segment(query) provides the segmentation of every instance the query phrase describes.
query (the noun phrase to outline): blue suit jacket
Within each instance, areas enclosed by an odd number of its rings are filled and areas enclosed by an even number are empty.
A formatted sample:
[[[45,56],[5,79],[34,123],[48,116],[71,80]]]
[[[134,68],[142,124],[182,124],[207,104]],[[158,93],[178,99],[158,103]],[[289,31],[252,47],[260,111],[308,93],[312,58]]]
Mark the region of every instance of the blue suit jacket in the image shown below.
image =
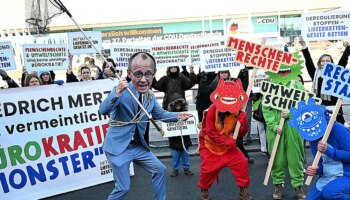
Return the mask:
[[[145,122],[140,122],[138,123],[131,123],[126,125],[120,126],[109,126],[103,147],[104,151],[115,155],[119,155],[121,153],[126,149],[130,142],[137,126],[141,145],[145,147],[148,151],[149,148],[144,139],[144,136],[147,123]],[[98,111],[102,114],[111,114],[111,119],[125,122],[129,122],[136,116],[138,109],[138,105],[135,99],[133,99],[129,92],[126,90],[121,93],[119,97],[117,97],[115,91],[115,86],[107,97],[101,104]],[[157,101],[152,91],[148,90],[150,91],[143,95],[145,99],[144,106],[147,110],[153,117],[155,120],[160,119],[168,119],[162,121],[169,122],[176,122],[178,113],[176,112],[170,112],[163,110]],[[134,86],[130,81],[129,88],[137,99],[139,95]],[[148,121],[147,115],[143,115],[141,121]],[[142,110],[141,115],[145,113]]]

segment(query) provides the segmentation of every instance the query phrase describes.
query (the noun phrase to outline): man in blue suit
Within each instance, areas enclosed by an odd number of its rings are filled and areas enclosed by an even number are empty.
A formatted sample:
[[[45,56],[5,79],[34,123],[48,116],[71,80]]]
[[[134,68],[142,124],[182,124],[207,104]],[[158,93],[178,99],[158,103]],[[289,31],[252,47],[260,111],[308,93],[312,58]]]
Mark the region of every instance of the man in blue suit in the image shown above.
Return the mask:
[[[166,168],[150,150],[144,139],[145,131],[148,119],[144,112],[140,109],[136,101],[126,89],[128,87],[135,97],[137,97],[148,113],[152,114],[154,119],[161,119],[166,122],[176,122],[179,118],[186,121],[191,115],[188,113],[167,112],[159,105],[155,97],[150,89],[153,78],[156,72],[156,63],[154,59],[149,53],[139,52],[132,55],[129,60],[128,75],[132,82],[128,83],[125,79],[121,79],[118,86],[114,87],[111,92],[101,104],[99,110],[101,114],[110,114],[110,121],[108,130],[103,147],[105,154],[112,167],[115,184],[115,188],[108,197],[108,200],[117,200],[122,199],[126,196],[130,189],[129,165],[132,161],[152,174],[152,180],[154,195],[154,199],[159,200],[165,200],[166,196]]]

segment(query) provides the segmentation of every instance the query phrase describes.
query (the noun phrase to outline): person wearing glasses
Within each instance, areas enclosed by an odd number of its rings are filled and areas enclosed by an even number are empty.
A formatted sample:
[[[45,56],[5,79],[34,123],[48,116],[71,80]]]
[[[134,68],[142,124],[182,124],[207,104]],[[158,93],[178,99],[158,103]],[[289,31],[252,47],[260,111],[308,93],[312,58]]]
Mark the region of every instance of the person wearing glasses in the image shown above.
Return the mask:
[[[166,70],[167,75],[162,77],[158,81],[154,78],[152,85],[152,88],[159,91],[164,92],[164,96],[162,105],[163,109],[167,110],[168,108],[168,104],[170,103],[169,99],[173,94],[178,93],[186,100],[185,95],[185,91],[191,89],[196,83],[197,79],[192,66],[190,68],[190,76],[188,77],[182,74],[180,74],[180,70],[179,66],[172,66],[167,68],[167,72]]]
[[[131,82],[128,83],[123,77],[120,81],[118,85],[113,88],[109,94],[100,105],[99,110],[100,114],[110,114],[109,126],[103,146],[104,152],[112,168],[115,187],[107,199],[112,200],[124,199],[127,194],[130,190],[130,185],[129,166],[131,162],[143,168],[152,174],[152,179],[154,199],[159,200],[166,200],[166,168],[150,150],[144,139],[145,130],[148,119],[142,108],[138,105],[137,101],[134,97],[138,98],[139,103],[152,115],[155,120],[161,120],[167,122],[175,122],[179,119],[183,120],[187,120],[191,115],[185,112],[169,112],[162,109],[153,93],[150,89],[156,70],[156,62],[151,54],[143,52],[139,52],[132,55],[129,60],[129,64],[127,72]]]

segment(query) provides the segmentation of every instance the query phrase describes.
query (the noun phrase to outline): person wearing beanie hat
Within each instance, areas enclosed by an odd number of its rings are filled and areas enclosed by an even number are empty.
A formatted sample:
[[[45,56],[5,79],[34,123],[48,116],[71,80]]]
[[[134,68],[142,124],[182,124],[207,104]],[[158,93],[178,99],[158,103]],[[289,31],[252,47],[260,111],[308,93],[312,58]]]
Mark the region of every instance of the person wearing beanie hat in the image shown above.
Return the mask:
[[[175,177],[179,175],[180,162],[181,162],[184,172],[185,175],[194,175],[192,171],[190,169],[190,157],[188,151],[189,151],[189,147],[192,146],[192,143],[189,135],[187,135],[183,136],[169,137],[169,147],[171,148],[172,152],[172,163],[173,171],[171,175],[171,177]],[[173,112],[177,112],[188,111],[188,104],[184,98],[178,93],[174,93],[169,99],[170,103],[168,105],[168,111]],[[182,140],[183,138],[183,142],[182,144]]]
[[[42,84],[43,85],[54,84],[54,82],[51,76],[51,73],[48,71],[38,71],[38,75],[41,80]]]
[[[168,108],[168,104],[170,103],[169,98],[175,93],[179,93],[185,100],[185,91],[191,89],[196,83],[196,76],[194,72],[192,66],[190,69],[190,78],[187,77],[181,74],[180,73],[180,68],[177,66],[169,66],[166,71],[167,75],[162,77],[158,80],[154,77],[152,85],[152,88],[159,91],[164,92],[164,98],[162,104],[163,109],[167,110]]]
[[[24,86],[24,87],[28,87],[42,85],[41,80],[37,74],[35,73],[30,73],[25,77]]]

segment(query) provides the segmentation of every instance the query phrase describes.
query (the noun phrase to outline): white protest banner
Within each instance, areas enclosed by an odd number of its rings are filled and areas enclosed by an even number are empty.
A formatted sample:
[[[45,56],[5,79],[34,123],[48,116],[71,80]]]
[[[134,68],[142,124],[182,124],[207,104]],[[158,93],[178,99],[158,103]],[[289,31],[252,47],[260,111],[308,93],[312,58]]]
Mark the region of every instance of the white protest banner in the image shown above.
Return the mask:
[[[254,43],[241,39],[229,37],[227,43],[227,47],[231,48],[237,51],[235,58],[235,61],[245,65],[263,69],[269,71],[273,71],[271,72],[277,73],[279,69],[281,64],[290,65],[298,62],[298,59],[293,56],[293,54],[280,50],[267,47],[263,45]]]
[[[162,137],[171,137],[185,135],[189,135],[198,134],[199,130],[197,126],[198,122],[198,116],[197,111],[186,111],[189,113],[193,115],[194,116],[185,121],[173,122],[166,123],[162,122],[161,123],[162,130],[164,131],[164,136]]]
[[[23,54],[24,64],[27,70],[31,70],[38,71],[43,70],[47,71],[52,70],[66,70],[69,64],[68,59],[68,51],[66,45],[54,44],[28,44],[23,46]]]
[[[2,69],[6,71],[9,70],[15,70],[16,68],[16,66],[14,58],[14,52],[12,47],[11,42],[0,42],[0,69]]]
[[[219,41],[206,41],[204,42],[193,43],[190,45],[191,55],[191,59],[192,65],[196,65],[200,64],[200,49],[202,48],[206,48],[217,47],[221,46],[221,42]]]
[[[263,95],[262,105],[264,106],[273,108],[279,110],[289,111],[290,108],[293,107],[297,108],[299,100],[300,101],[306,101],[310,98],[314,98],[316,102],[318,105],[321,103],[321,99],[317,98],[315,94],[304,90],[292,88],[290,88],[287,86],[265,81],[262,81],[260,91]]]
[[[323,68],[321,77],[324,79],[322,85],[322,94],[326,94],[334,96],[342,99],[346,101],[350,101],[350,69],[342,67],[332,63],[326,63],[326,66]]]
[[[252,93],[260,93],[260,88],[261,84],[263,81],[267,81],[269,80],[269,76],[265,74],[265,71],[261,69],[258,69],[255,77],[252,89]],[[249,71],[249,77],[252,77],[252,74],[253,70],[249,70],[248,73]]]
[[[93,54],[97,53],[93,46],[83,34],[82,32],[71,32],[69,33],[68,34],[68,45],[69,50],[72,55],[83,54],[88,54],[92,53]],[[86,35],[95,46],[100,53],[102,49],[102,40],[101,31],[88,31],[84,33],[86,34]]]
[[[202,70],[207,72],[214,71],[229,70],[234,69],[243,69],[245,65],[242,65],[235,61],[236,52],[229,48],[224,47],[226,46],[220,46],[222,47],[204,48],[200,49],[200,62],[201,68]]]
[[[111,58],[115,61],[116,67],[116,69],[127,69],[129,63],[129,59],[134,53],[141,52],[145,52],[150,53],[151,51],[151,47],[149,46],[142,46],[122,45],[111,45],[110,48]]]
[[[99,114],[98,109],[100,104],[116,83],[110,80],[89,81],[65,84],[61,86],[55,85],[49,85],[27,88],[20,88],[0,90],[0,162],[0,193],[1,199],[38,199],[91,186],[112,180],[112,171],[102,149],[102,145],[108,128],[108,116]]]
[[[156,66],[159,67],[180,66],[186,66],[191,65],[191,57],[190,53],[189,44],[187,43],[174,43],[172,44],[153,44],[151,48],[151,53],[154,57],[156,60]]]
[[[328,12],[313,14],[315,13],[302,14],[302,25],[301,34],[304,40],[309,41],[335,40],[344,40],[349,39],[350,11],[344,11],[342,12]]]

